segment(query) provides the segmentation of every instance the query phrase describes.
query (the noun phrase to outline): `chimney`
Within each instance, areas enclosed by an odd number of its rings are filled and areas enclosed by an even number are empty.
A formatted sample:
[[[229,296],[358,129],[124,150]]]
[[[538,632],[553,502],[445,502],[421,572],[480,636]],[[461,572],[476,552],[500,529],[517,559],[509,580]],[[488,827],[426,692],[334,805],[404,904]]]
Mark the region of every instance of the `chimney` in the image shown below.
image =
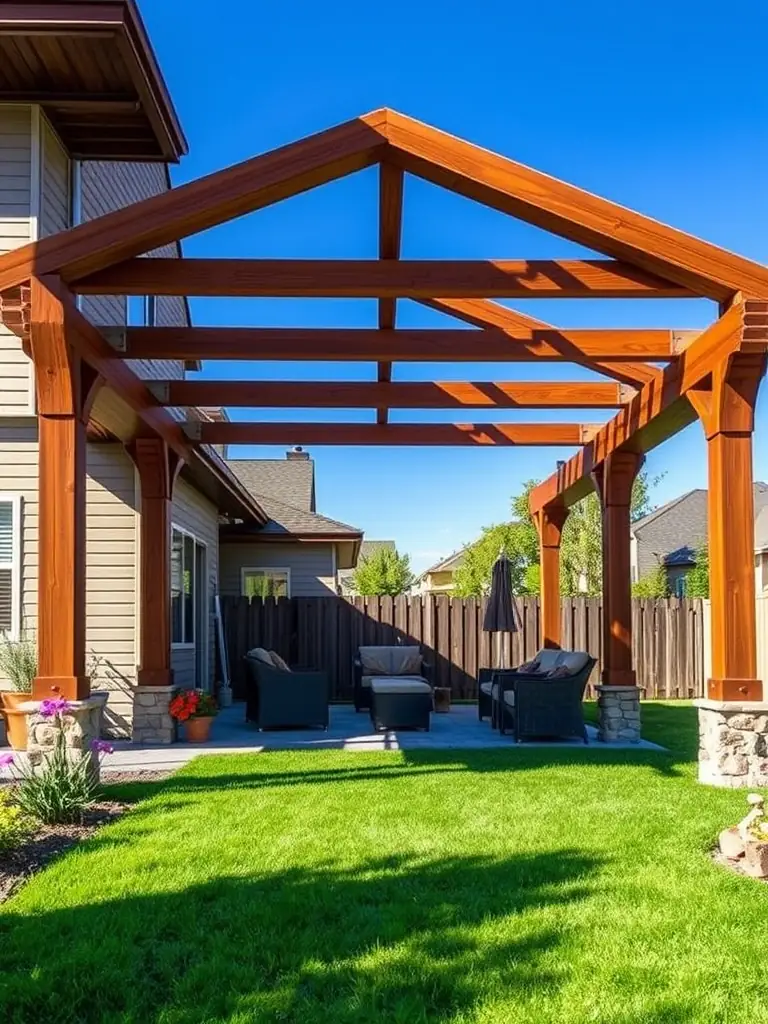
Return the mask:
[[[295,446],[288,450],[285,457],[289,460],[309,460],[311,455],[300,446]]]

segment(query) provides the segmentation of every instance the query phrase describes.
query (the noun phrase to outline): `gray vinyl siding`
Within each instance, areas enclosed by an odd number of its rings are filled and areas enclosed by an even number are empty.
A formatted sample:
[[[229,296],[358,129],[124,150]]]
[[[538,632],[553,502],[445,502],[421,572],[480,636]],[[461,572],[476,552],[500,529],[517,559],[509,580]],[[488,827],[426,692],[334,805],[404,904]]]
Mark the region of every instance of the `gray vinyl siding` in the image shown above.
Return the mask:
[[[136,639],[136,586],[137,528],[135,474],[132,464],[121,445],[88,445],[86,491],[86,657],[94,689],[111,691],[107,709],[107,728],[115,735],[129,734],[132,712],[131,689],[135,682],[137,654]],[[34,635],[37,623],[38,594],[38,441],[37,424],[20,422],[0,424],[0,491],[21,495],[22,561],[21,570],[21,628],[23,634]]]
[[[166,170],[163,164],[147,164],[92,161],[81,164],[81,215],[84,222],[167,190]],[[126,302],[124,297],[97,296],[83,298],[83,312],[95,323],[102,325],[120,325],[126,323]],[[142,378],[173,379],[184,377],[184,362],[170,360],[129,360],[129,364]],[[182,326],[188,323],[186,304],[182,298],[160,296],[156,302],[156,318],[158,326]],[[151,252],[150,256],[176,257],[178,253],[176,245],[167,245]]]
[[[41,183],[40,218],[39,237],[43,238],[68,229],[71,225],[72,202],[71,191],[71,164],[67,152],[45,118],[40,116]]]
[[[218,508],[185,479],[179,478],[175,484],[173,502],[173,524],[192,535],[207,548],[207,578],[205,582],[209,629],[207,635],[209,675],[208,683],[212,684],[215,661],[215,637],[214,596],[216,592],[219,567],[218,521]],[[173,647],[172,654],[172,665],[175,685],[192,687],[197,684],[195,669],[196,655],[195,646]]]
[[[30,241],[32,158],[31,127],[31,108],[26,106],[0,105],[0,256]],[[28,416],[32,410],[32,378],[30,361],[23,351],[19,339],[4,326],[0,324],[0,416]]]
[[[222,595],[236,596],[241,594],[241,568],[290,568],[291,597],[322,597],[335,593],[333,545],[320,543],[250,543],[234,542],[222,544],[220,556],[220,591]]]

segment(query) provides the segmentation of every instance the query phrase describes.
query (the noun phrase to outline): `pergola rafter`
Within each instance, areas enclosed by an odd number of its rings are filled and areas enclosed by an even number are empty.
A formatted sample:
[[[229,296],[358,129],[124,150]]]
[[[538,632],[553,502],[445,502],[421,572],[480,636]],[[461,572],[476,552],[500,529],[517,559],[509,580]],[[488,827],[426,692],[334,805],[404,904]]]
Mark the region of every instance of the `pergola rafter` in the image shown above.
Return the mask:
[[[704,423],[709,453],[714,695],[759,695],[754,648],[754,582],[750,550],[752,410],[768,352],[768,268],[389,110],[380,110],[0,257],[0,297],[5,321],[30,341],[46,418],[40,464],[41,494],[64,486],[65,529],[55,531],[57,573],[72,565],[76,585],[57,588],[59,598],[73,604],[62,621],[81,624],[85,597],[79,574],[84,493],[77,474],[84,465],[85,421],[93,402],[81,402],[81,390],[101,385],[118,393],[135,418],[137,436],[158,440],[140,448],[149,482],[158,464],[167,470],[150,523],[167,523],[169,487],[179,459],[194,459],[199,444],[294,442],[364,444],[570,444],[581,450],[533,493],[530,503],[542,542],[543,632],[546,643],[559,644],[557,565],[560,535],[569,505],[594,486],[602,497],[605,544],[605,684],[632,686],[628,514],[629,493],[644,453],[698,416]],[[379,260],[173,260],[144,257],[147,252],[375,164],[381,165]],[[144,328],[99,332],[75,307],[74,294],[370,297],[379,300],[376,329]],[[561,260],[418,261],[400,259],[403,175],[407,172],[597,251],[609,259]],[[703,332],[560,329],[490,301],[494,298],[708,298],[721,304],[721,317]],[[129,369],[129,358],[367,361],[377,364],[377,379],[369,384],[280,382],[166,382],[150,387]],[[392,363],[402,361],[576,362],[622,384],[391,383]],[[387,423],[388,408],[461,408],[572,407],[578,393],[600,408],[618,403],[620,412],[602,426],[575,423],[487,424]],[[178,423],[164,405],[214,402],[214,389],[237,405],[332,408],[376,408],[376,423]],[[397,298],[419,300],[480,329],[400,331],[394,328]],[[43,661],[65,689],[82,690],[82,659],[69,640]],[[40,635],[56,646],[57,601],[41,598]],[[155,644],[147,670],[151,678],[167,678],[162,652]],[[47,337],[55,338],[55,358],[37,358]],[[32,302],[25,312],[23,289],[32,281]],[[41,545],[55,543],[51,529],[41,531]]]

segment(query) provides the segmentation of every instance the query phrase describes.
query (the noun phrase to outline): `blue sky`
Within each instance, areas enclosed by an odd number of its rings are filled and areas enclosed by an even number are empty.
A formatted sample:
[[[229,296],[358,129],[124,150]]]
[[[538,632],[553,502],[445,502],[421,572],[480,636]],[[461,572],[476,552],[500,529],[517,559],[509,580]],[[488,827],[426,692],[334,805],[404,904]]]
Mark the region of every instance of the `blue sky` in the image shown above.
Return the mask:
[[[385,6],[344,2],[267,4],[229,0],[224,17],[202,0],[141,0],[142,10],[190,143],[190,156],[172,173],[176,185],[381,106],[389,106],[762,262],[768,262],[768,101],[764,55],[768,10],[762,0],[733,0],[726,10],[713,0],[650,0],[639,6],[611,0],[552,0],[547,4],[392,0]],[[544,478],[572,449],[315,448],[319,512],[363,528],[369,538],[394,538],[419,570],[473,538],[481,527],[507,518],[510,498],[528,478]],[[377,178],[368,171],[187,240],[186,255],[334,258],[376,257]],[[405,187],[404,258],[552,258],[580,256],[585,250],[412,178]],[[375,301],[198,299],[192,305],[195,324],[271,326],[375,326]],[[706,301],[559,301],[509,303],[560,326],[705,326],[715,311]],[[706,486],[705,452],[700,429],[697,423],[650,454],[646,465],[652,475],[665,474],[653,497],[658,504],[691,487]],[[591,379],[588,372],[574,367],[417,365],[395,367],[395,379]],[[375,380],[372,364],[270,364],[207,364],[203,377]],[[476,411],[461,419],[603,421],[607,413],[584,411],[484,415]],[[398,304],[398,326],[449,325],[442,317],[407,301]],[[755,476],[768,480],[768,446],[756,443]],[[242,418],[297,419],[298,415],[250,409],[236,413]],[[767,437],[768,399],[762,389],[756,437]],[[280,457],[283,449],[233,449],[238,457]],[[409,412],[392,414],[395,421],[455,418]],[[366,421],[371,413],[352,410],[346,419]],[[340,418],[308,411],[303,419]]]

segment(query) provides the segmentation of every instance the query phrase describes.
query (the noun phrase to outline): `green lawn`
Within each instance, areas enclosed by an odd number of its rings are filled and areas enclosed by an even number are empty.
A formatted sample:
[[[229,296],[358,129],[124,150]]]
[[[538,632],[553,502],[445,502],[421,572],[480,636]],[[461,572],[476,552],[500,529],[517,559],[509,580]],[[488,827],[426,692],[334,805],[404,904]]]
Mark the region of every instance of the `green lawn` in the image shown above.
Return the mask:
[[[50,867],[0,910],[0,1021],[44,1024],[129,1021],[144,1024],[295,1022],[301,1024],[364,1022],[488,1024],[597,1022],[601,1024],[764,1024],[768,1019],[768,887],[716,868],[706,854],[718,829],[742,816],[745,795],[695,785],[695,713],[689,706],[646,705],[646,735],[670,746],[671,754],[613,752],[599,749],[421,752],[408,754],[286,753],[200,758],[167,784],[120,787],[140,800],[129,815]]]

